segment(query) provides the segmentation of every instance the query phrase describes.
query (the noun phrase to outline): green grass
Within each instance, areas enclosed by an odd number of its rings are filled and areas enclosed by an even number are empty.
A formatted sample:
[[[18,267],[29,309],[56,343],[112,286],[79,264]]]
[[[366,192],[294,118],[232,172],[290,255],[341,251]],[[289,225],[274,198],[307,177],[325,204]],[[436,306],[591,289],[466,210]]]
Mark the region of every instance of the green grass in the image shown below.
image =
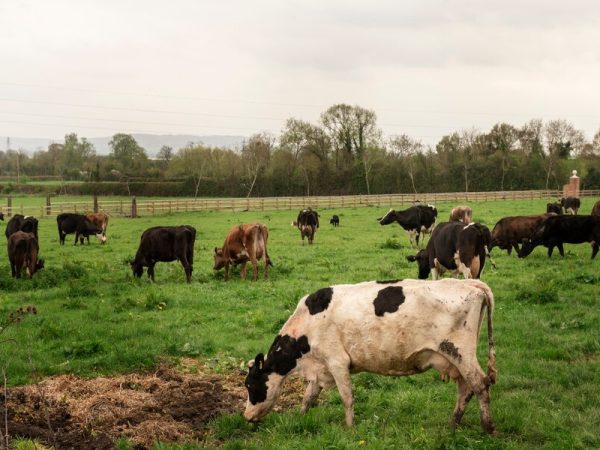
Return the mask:
[[[32,372],[44,375],[71,373],[86,377],[136,371],[152,367],[159,358],[199,357],[211,360],[241,362],[265,352],[302,295],[331,284],[380,279],[416,277],[417,267],[404,259],[411,251],[407,234],[396,225],[382,227],[375,221],[387,208],[320,210],[323,224],[313,246],[301,245],[298,231],[289,225],[296,212],[195,213],[133,219],[110,219],[108,245],[72,246],[72,235],[64,247],[59,246],[55,220],[40,220],[41,255],[46,261],[46,268],[31,280],[12,280],[6,257],[0,257],[0,318],[22,305],[35,304],[39,313],[6,330],[1,337],[17,340],[0,345],[0,357],[11,386],[31,382]],[[239,414],[221,416],[211,424],[207,442],[222,444],[224,448],[320,448],[600,448],[600,311],[600,260],[590,261],[591,248],[587,245],[567,245],[564,260],[558,254],[548,261],[545,248],[538,248],[525,261],[494,249],[498,270],[486,265],[483,278],[492,288],[496,297],[495,334],[499,383],[492,388],[492,413],[500,435],[488,438],[480,429],[477,403],[472,400],[459,430],[453,435],[448,425],[455,398],[455,385],[442,383],[434,372],[399,379],[363,373],[354,377],[356,427],[348,431],[343,425],[343,407],[335,389],[323,397],[322,404],[302,418],[298,408],[282,413],[271,413],[258,428],[248,425]],[[269,251],[274,263],[269,281],[241,282],[237,271],[228,283],[212,271],[212,248],[220,246],[227,231],[238,222],[264,221],[270,229]],[[157,264],[156,283],[133,279],[125,262],[134,256],[141,232],[152,225],[191,224],[197,228],[193,282],[188,286],[179,263]],[[503,216],[545,211],[545,200],[473,203],[474,218],[491,226]],[[333,213],[340,215],[341,226],[335,230],[326,223]],[[438,204],[440,222],[447,218],[452,205]],[[485,362],[486,338],[482,332],[479,361]],[[581,212],[589,212],[595,199],[583,199]],[[157,444],[156,449],[192,448]]]

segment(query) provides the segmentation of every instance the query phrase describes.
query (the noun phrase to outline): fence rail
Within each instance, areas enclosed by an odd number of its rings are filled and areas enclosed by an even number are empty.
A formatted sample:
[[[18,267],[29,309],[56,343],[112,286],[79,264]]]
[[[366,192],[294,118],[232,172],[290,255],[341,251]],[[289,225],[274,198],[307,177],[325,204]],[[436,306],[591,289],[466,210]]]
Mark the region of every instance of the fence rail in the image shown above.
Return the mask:
[[[9,198],[6,206],[0,206],[0,211],[9,216],[13,214],[34,215],[41,217],[54,216],[64,212],[89,213],[97,210],[113,216],[132,217],[184,212],[211,211],[260,211],[293,210],[311,207],[315,209],[374,206],[393,207],[407,206],[417,202],[434,203],[463,203],[483,201],[519,200],[538,199],[556,199],[562,196],[562,192],[555,190],[531,190],[527,191],[505,191],[454,193],[392,194],[339,196],[287,197],[173,199],[165,200],[103,200],[98,198],[80,202],[61,202],[51,203],[49,197],[45,205],[35,206],[13,205]],[[588,190],[579,192],[581,197],[600,196],[600,190]]]

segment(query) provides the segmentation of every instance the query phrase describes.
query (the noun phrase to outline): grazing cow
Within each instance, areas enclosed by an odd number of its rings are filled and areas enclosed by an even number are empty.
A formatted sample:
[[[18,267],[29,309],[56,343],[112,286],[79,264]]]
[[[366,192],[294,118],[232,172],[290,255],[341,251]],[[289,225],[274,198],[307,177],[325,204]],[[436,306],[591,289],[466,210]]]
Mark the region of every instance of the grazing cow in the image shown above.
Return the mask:
[[[106,241],[106,230],[108,225],[109,217],[107,214],[99,212],[101,213],[96,213],[86,214],[86,218],[100,229],[102,230],[101,235],[97,235],[103,245]],[[89,243],[89,234],[87,237],[88,245]]]
[[[462,223],[468,224],[472,222],[472,209],[467,206],[457,206],[452,209],[450,215],[449,220],[450,222],[455,221],[464,222]]]
[[[70,213],[63,213],[57,216],[57,221],[60,245],[64,245],[66,235],[69,234],[75,233],[75,238],[74,245],[76,245],[80,238],[83,245],[84,237],[88,237],[91,235],[96,235],[103,243],[106,239],[102,234],[102,229],[98,227],[85,216],[80,214]]]
[[[512,252],[513,247],[518,254],[519,246],[525,240],[530,237],[539,225],[548,218],[557,215],[551,212],[543,214],[526,216],[517,216],[505,217],[499,220],[494,227],[491,234],[491,243],[489,247],[490,252],[494,246],[507,251],[509,256]]]
[[[567,214],[576,215],[581,204],[580,199],[575,197],[567,197],[565,198],[561,198],[560,202],[565,214]]]
[[[333,215],[331,219],[330,220],[330,224],[334,226],[334,227],[338,227],[340,222],[339,217],[338,215]]]
[[[22,270],[26,270],[31,279],[33,274],[44,267],[44,259],[38,259],[39,249],[38,241],[36,237],[33,233],[20,231],[16,231],[9,236],[7,245],[8,255],[11,267],[11,275],[16,278],[21,278]]]
[[[594,216],[577,216],[565,215],[550,217],[538,226],[530,238],[525,241],[518,255],[521,258],[528,256],[537,245],[545,245],[548,249],[548,257],[551,257],[554,247],[558,248],[561,256],[564,256],[563,244],[566,243],[574,244],[590,242],[592,246],[592,259],[594,259],[600,247],[600,217]]]
[[[315,233],[319,227],[319,214],[315,211],[310,208],[300,211],[297,218],[295,222],[294,222],[301,233],[302,242],[304,245],[304,238],[307,237],[309,245],[313,243]]]
[[[258,277],[258,261],[264,257],[264,277],[268,279],[268,266],[273,264],[268,255],[267,245],[268,241],[268,230],[265,224],[255,223],[257,224],[241,224],[231,229],[227,236],[221,249],[215,247],[214,252],[214,270],[219,270],[224,267],[225,269],[225,280],[229,279],[229,268],[230,264],[236,265],[241,264],[241,269],[240,273],[241,279],[246,279],[246,263],[250,261],[253,268],[253,280],[256,281]]]
[[[140,278],[143,273],[144,267],[148,267],[147,273],[149,278],[154,282],[154,267],[157,262],[168,262],[179,260],[185,271],[187,282],[191,282],[193,266],[193,259],[196,230],[194,227],[187,225],[181,226],[171,226],[165,227],[159,226],[150,228],[144,231],[141,237],[140,244],[134,260],[129,262],[134,276]]]
[[[339,285],[321,289],[301,299],[295,311],[284,325],[268,351],[266,359],[261,352],[249,365],[249,371],[245,380],[248,396],[244,416],[249,421],[256,422],[266,415],[273,407],[281,392],[282,383],[290,375],[298,372],[309,381],[302,403],[302,414],[314,405],[322,388],[337,385],[345,410],[346,426],[352,426],[354,418],[351,373],[368,372],[386,375],[404,376],[423,372],[431,368],[438,370],[444,379],[451,379],[457,382],[457,398],[451,424],[454,429],[460,422],[467,404],[474,394],[479,400],[481,422],[485,432],[494,433],[490,410],[490,385],[496,382],[495,352],[493,341],[493,294],[486,284],[477,280],[462,281],[447,279],[436,282],[414,280],[375,282],[371,281],[352,285]],[[476,355],[478,337],[485,310],[487,310],[488,348],[487,376],[481,368]]]
[[[461,273],[465,278],[480,278],[485,264],[486,255],[489,257],[488,246],[491,240],[490,230],[484,225],[477,223],[471,223],[465,226],[462,222],[448,222],[439,224],[432,233],[426,249],[420,251],[415,255],[406,256],[408,261],[418,263],[420,279],[427,279],[431,271],[433,280],[437,280],[446,270],[452,270],[456,276]]]
[[[33,233],[36,239],[38,239],[38,221],[35,217],[31,216],[24,216],[20,214],[15,214],[8,222],[5,230],[5,234],[7,239],[14,233],[18,231],[22,231],[28,233]]]
[[[413,241],[416,235],[416,246],[418,246],[420,233],[431,233],[434,226],[437,215],[437,209],[432,205],[415,205],[403,211],[396,211],[392,209],[384,216],[377,219],[381,225],[387,225],[396,222],[409,233],[409,237],[411,245],[415,245]]]
[[[561,204],[562,203],[556,202],[552,203],[547,203],[546,213],[554,213],[558,215],[562,214],[563,212]]]
[[[594,204],[591,214],[593,216],[600,216],[600,200]]]

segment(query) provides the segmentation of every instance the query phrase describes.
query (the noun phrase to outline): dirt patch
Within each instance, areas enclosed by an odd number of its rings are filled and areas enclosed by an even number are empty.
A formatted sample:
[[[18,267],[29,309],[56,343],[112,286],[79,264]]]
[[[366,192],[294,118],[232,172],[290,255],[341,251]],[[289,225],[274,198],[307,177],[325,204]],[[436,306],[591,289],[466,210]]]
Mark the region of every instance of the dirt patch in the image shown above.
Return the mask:
[[[9,389],[7,401],[9,434],[13,437],[35,438],[58,449],[112,449],[116,440],[123,437],[140,449],[149,448],[155,441],[184,443],[202,441],[206,435],[208,422],[219,414],[242,412],[246,399],[246,393],[243,383],[244,376],[242,372],[226,375],[199,373],[188,373],[190,368],[186,367],[185,372],[163,367],[150,374],[132,374],[109,378],[83,379],[68,375],[49,378],[37,384]],[[287,381],[278,409],[285,409],[300,403],[303,389],[302,383],[297,379]],[[4,417],[4,393],[0,397],[0,411]]]

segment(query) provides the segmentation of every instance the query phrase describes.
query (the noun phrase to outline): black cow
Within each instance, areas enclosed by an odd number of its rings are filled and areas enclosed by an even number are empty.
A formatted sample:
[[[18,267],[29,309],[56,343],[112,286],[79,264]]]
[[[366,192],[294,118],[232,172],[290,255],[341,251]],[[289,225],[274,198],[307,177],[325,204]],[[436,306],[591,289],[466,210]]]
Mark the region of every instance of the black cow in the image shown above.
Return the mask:
[[[312,244],[314,239],[314,235],[316,231],[319,227],[319,214],[315,211],[310,208],[304,209],[299,212],[297,219],[294,223],[301,232],[301,239],[304,244],[304,238],[307,237],[309,244]]]
[[[536,246],[543,245],[548,248],[548,257],[551,257],[554,247],[557,247],[561,256],[564,256],[563,243],[575,244],[587,242],[592,243],[592,259],[594,259],[600,247],[600,217],[583,215],[579,216],[564,215],[550,217],[537,227],[532,236],[524,242],[518,255],[521,258],[528,256]]]
[[[580,199],[575,197],[567,197],[565,198],[561,198],[560,203],[563,209],[565,214],[568,213],[572,215],[577,215],[578,209],[580,208],[581,204]]]
[[[142,277],[144,267],[148,267],[148,275],[154,282],[154,267],[157,262],[170,262],[176,260],[180,261],[185,271],[187,282],[190,283],[193,267],[193,258],[196,230],[193,226],[183,225],[184,226],[157,227],[153,227],[146,230],[142,233],[140,244],[134,260],[129,262],[135,277]]]
[[[11,273],[13,277],[20,278],[24,268],[28,273],[30,279],[33,274],[44,267],[44,260],[38,259],[39,249],[38,241],[34,234],[21,231],[16,231],[9,236],[7,245],[8,255],[11,267]]]
[[[33,233],[36,239],[38,239],[38,221],[35,217],[31,216],[24,216],[20,214],[15,214],[9,221],[6,227],[5,234],[7,239],[14,233],[18,231],[22,231],[26,233]]]
[[[396,222],[409,233],[409,238],[412,245],[414,246],[413,239],[416,234],[416,246],[418,246],[420,234],[431,233],[435,223],[437,215],[437,209],[432,205],[415,205],[403,211],[396,211],[392,209],[383,217],[377,219],[381,225],[387,225]]]
[[[560,202],[556,202],[552,203],[547,203],[546,213],[555,213],[559,215],[563,213],[562,206]]]
[[[101,241],[106,239],[102,235],[102,230],[98,227],[85,216],[80,214],[70,213],[64,213],[57,216],[57,222],[60,244],[64,245],[66,235],[69,234],[75,233],[75,240],[74,245],[77,245],[79,239],[82,245],[85,237],[89,237],[91,235],[97,235]]]
[[[420,279],[427,279],[431,271],[433,280],[438,279],[445,270],[451,270],[457,273],[462,273],[465,278],[480,278],[485,262],[486,256],[489,256],[488,247],[491,241],[491,234],[487,226],[477,223],[466,224],[454,221],[439,224],[432,233],[426,249],[420,251],[415,255],[407,256],[407,260],[411,262],[418,261]]]
[[[334,227],[338,227],[339,225],[339,216],[334,214],[330,220],[330,224],[334,226]]]

